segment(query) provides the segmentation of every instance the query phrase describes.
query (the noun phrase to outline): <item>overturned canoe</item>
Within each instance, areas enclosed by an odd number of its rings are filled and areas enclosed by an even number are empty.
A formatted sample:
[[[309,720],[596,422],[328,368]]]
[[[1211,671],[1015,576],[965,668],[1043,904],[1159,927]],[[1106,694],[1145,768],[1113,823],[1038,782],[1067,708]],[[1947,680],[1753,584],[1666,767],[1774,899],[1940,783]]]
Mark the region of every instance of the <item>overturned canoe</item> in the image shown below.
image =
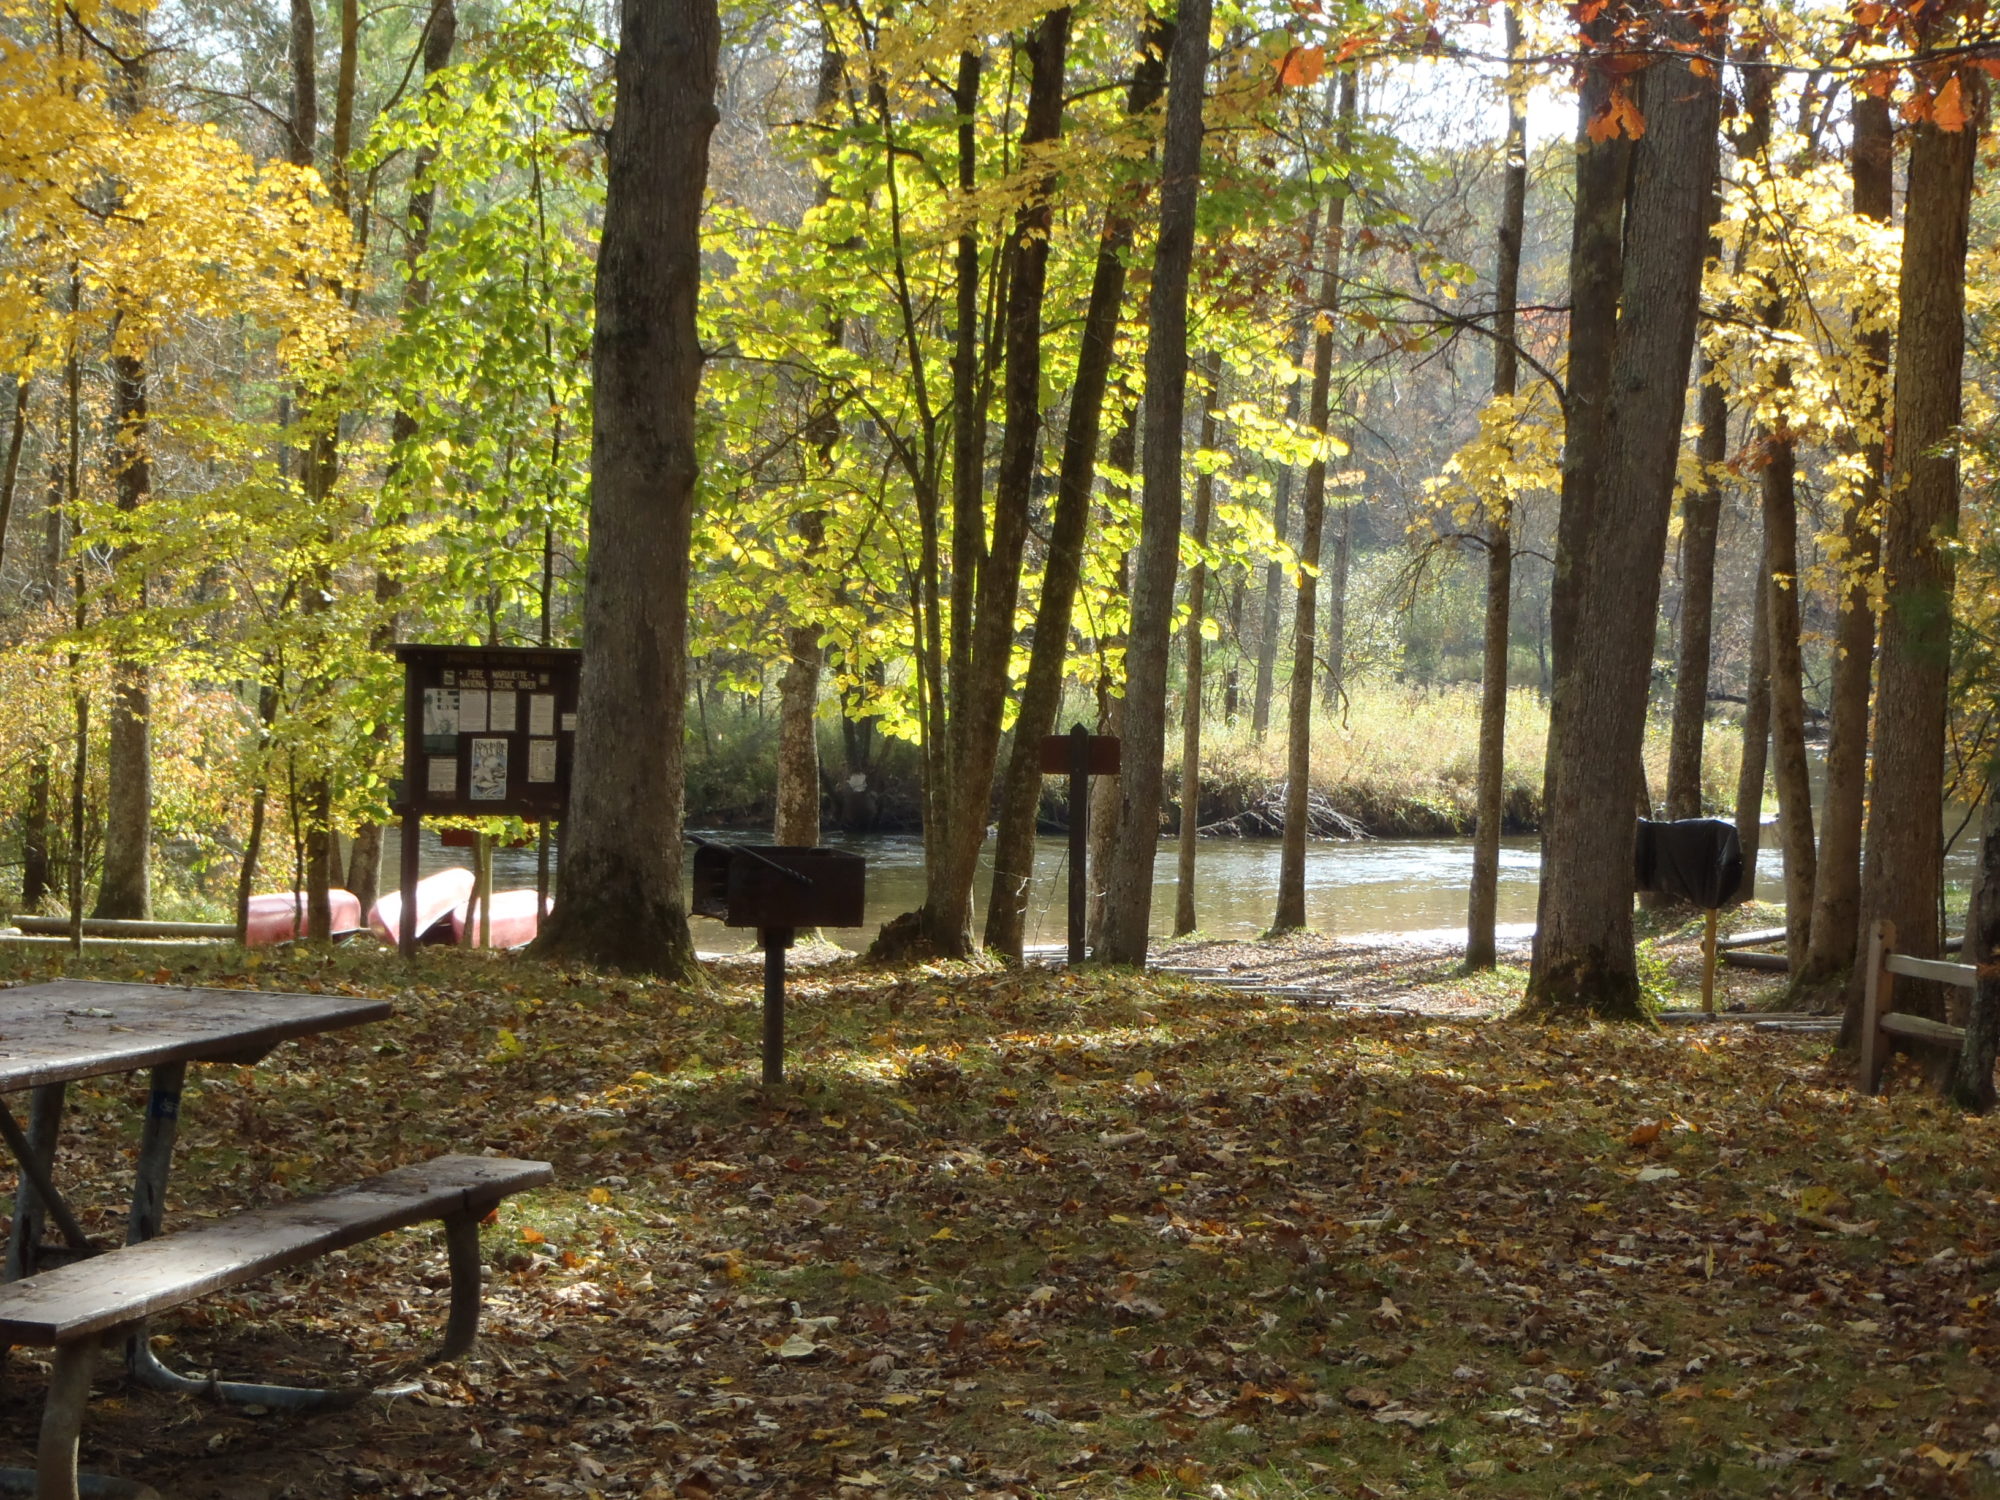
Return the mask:
[[[475,881],[470,869],[453,868],[438,872],[420,881],[415,890],[416,932],[418,942],[451,941],[449,923],[452,910],[470,897]],[[393,945],[399,941],[402,900],[400,890],[391,890],[379,900],[370,916],[370,928],[383,942]]]
[[[509,949],[522,946],[535,939],[543,913],[536,890],[516,889],[492,893],[491,897],[490,946],[497,949]],[[453,944],[460,946],[480,946],[481,914],[473,901],[469,898],[451,910],[450,921]]]
[[[307,900],[305,892],[276,892],[249,896],[244,942],[249,946],[269,945],[294,940],[304,935],[308,927]],[[329,889],[330,931],[335,938],[348,936],[361,928],[361,908],[357,896],[343,889]]]

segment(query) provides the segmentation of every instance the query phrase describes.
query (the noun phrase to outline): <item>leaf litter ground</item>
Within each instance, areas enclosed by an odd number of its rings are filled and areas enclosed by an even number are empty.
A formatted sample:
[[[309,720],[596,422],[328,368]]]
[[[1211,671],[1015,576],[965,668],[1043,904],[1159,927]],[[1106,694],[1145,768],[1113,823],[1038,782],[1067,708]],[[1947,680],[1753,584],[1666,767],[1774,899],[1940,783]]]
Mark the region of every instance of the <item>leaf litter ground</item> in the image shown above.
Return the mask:
[[[260,1066],[199,1068],[185,1104],[170,1226],[331,1185],[450,1149],[550,1158],[560,1185],[506,1205],[485,1232],[490,1304],[481,1350],[404,1398],[317,1417],[234,1410],[129,1388],[106,1362],[85,1432],[86,1466],[143,1477],[183,1500],[379,1495],[1033,1495],[1202,1496],[1979,1494],[2000,1492],[1995,1125],[1953,1115],[1903,1075],[1880,1101],[1853,1095],[1825,1040],[1737,1027],[1549,1032],[1505,1021],[1520,973],[1462,981],[1439,953],[1359,949],[1315,973],[1366,998],[1358,1011],[1159,978],[966,968],[813,968],[792,984],[792,1087],[773,1100],[754,1087],[758,1009],[752,974],[725,967],[705,994],[445,950],[408,967],[368,950],[254,962],[229,949],[172,962],[93,954],[71,972],[175,982],[380,993],[398,1004],[392,1022],[280,1048]],[[446,1301],[441,1238],[395,1235],[166,1320],[163,1351],[183,1368],[240,1378],[390,1380],[435,1336]],[[138,1077],[74,1091],[62,1155],[93,1232],[116,1237],[144,1082]],[[1,1377],[0,1462],[30,1454],[45,1366],[18,1350]],[[27,982],[55,972],[39,957],[0,972]]]

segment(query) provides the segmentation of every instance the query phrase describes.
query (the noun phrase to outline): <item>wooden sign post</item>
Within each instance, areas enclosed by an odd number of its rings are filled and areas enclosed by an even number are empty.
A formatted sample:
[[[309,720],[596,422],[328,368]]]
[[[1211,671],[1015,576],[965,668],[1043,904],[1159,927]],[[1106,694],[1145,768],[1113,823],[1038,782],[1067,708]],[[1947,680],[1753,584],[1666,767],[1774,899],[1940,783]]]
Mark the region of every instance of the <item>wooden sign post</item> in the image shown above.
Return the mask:
[[[1091,775],[1118,775],[1120,764],[1120,740],[1114,736],[1092,735],[1080,722],[1066,735],[1049,735],[1042,740],[1040,766],[1043,774],[1069,774],[1069,864],[1067,958],[1071,966],[1084,964],[1088,891],[1087,879],[1089,791]]]

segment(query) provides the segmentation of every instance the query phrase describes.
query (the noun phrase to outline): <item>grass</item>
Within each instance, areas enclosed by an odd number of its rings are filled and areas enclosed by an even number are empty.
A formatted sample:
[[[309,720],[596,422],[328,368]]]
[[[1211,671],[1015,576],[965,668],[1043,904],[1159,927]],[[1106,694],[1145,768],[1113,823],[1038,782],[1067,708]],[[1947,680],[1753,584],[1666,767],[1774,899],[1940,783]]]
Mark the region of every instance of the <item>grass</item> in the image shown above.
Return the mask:
[[[261,1416],[102,1387],[85,1434],[85,1460],[186,1496],[904,1494],[1166,1497],[1937,1494],[1992,1492],[2000,1187],[1994,1124],[1955,1116],[1903,1079],[1881,1100],[1856,1097],[1819,1043],[1740,1030],[1542,1032],[1498,1019],[1366,1019],[1159,980],[968,969],[801,971],[793,987],[791,1088],[768,1099],[754,1084],[758,1014],[751,974],[697,992],[446,951],[405,967],[364,951],[263,961],[225,949],[174,965],[93,954],[84,971],[113,977],[387,994],[399,1007],[389,1023],[282,1047],[259,1066],[201,1068],[186,1103],[170,1224],[338,1182],[445,1149],[489,1149],[553,1160],[559,1185],[508,1205],[486,1232],[491,1312],[479,1354],[428,1375],[421,1396],[340,1416]],[[223,1374],[387,1373],[442,1318],[442,1246],[419,1233],[377,1242],[172,1321],[173,1357]],[[63,1156],[94,1231],[115,1233],[143,1084],[137,1079],[77,1091]],[[1397,972],[1424,992],[1506,1003],[1519,973],[1463,982],[1429,959]],[[30,1451],[39,1378],[15,1368],[0,1428],[11,1462]],[[8,977],[47,977],[39,957]]]
[[[1473,685],[1427,690],[1380,683],[1357,683],[1342,714],[1321,713],[1313,725],[1312,786],[1326,793],[1337,809],[1380,836],[1443,836],[1470,832],[1474,819],[1478,758],[1479,692]],[[1204,822],[1232,814],[1285,779],[1286,742],[1281,722],[1259,743],[1243,721],[1206,732],[1203,752]],[[1519,688],[1510,693],[1504,776],[1506,817],[1510,826],[1525,831],[1538,824],[1548,709],[1533,690]],[[1704,800],[1713,807],[1732,806],[1741,746],[1728,725],[1714,723],[1705,738]],[[1663,721],[1649,724],[1646,749],[1649,784],[1659,796],[1666,782],[1667,726]],[[1178,777],[1178,759],[1170,765],[1170,780]]]

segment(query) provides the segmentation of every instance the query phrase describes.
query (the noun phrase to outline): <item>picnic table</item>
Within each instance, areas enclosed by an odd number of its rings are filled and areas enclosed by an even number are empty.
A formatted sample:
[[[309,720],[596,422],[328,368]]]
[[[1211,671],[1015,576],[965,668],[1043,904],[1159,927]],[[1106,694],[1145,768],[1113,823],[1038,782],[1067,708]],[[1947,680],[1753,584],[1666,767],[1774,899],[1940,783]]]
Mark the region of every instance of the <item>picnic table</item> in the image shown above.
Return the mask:
[[[72,980],[59,980],[0,991],[0,1133],[21,1174],[2,1280],[14,1281],[56,1261],[38,1241],[53,1217],[69,1257],[96,1253],[59,1189],[54,1158],[66,1087],[71,1082],[147,1069],[151,1072],[125,1243],[138,1244],[160,1233],[186,1069],[192,1063],[254,1064],[283,1041],[382,1020],[392,1014],[388,1002],[339,995],[295,994]],[[29,1124],[23,1129],[3,1096],[32,1089]]]

